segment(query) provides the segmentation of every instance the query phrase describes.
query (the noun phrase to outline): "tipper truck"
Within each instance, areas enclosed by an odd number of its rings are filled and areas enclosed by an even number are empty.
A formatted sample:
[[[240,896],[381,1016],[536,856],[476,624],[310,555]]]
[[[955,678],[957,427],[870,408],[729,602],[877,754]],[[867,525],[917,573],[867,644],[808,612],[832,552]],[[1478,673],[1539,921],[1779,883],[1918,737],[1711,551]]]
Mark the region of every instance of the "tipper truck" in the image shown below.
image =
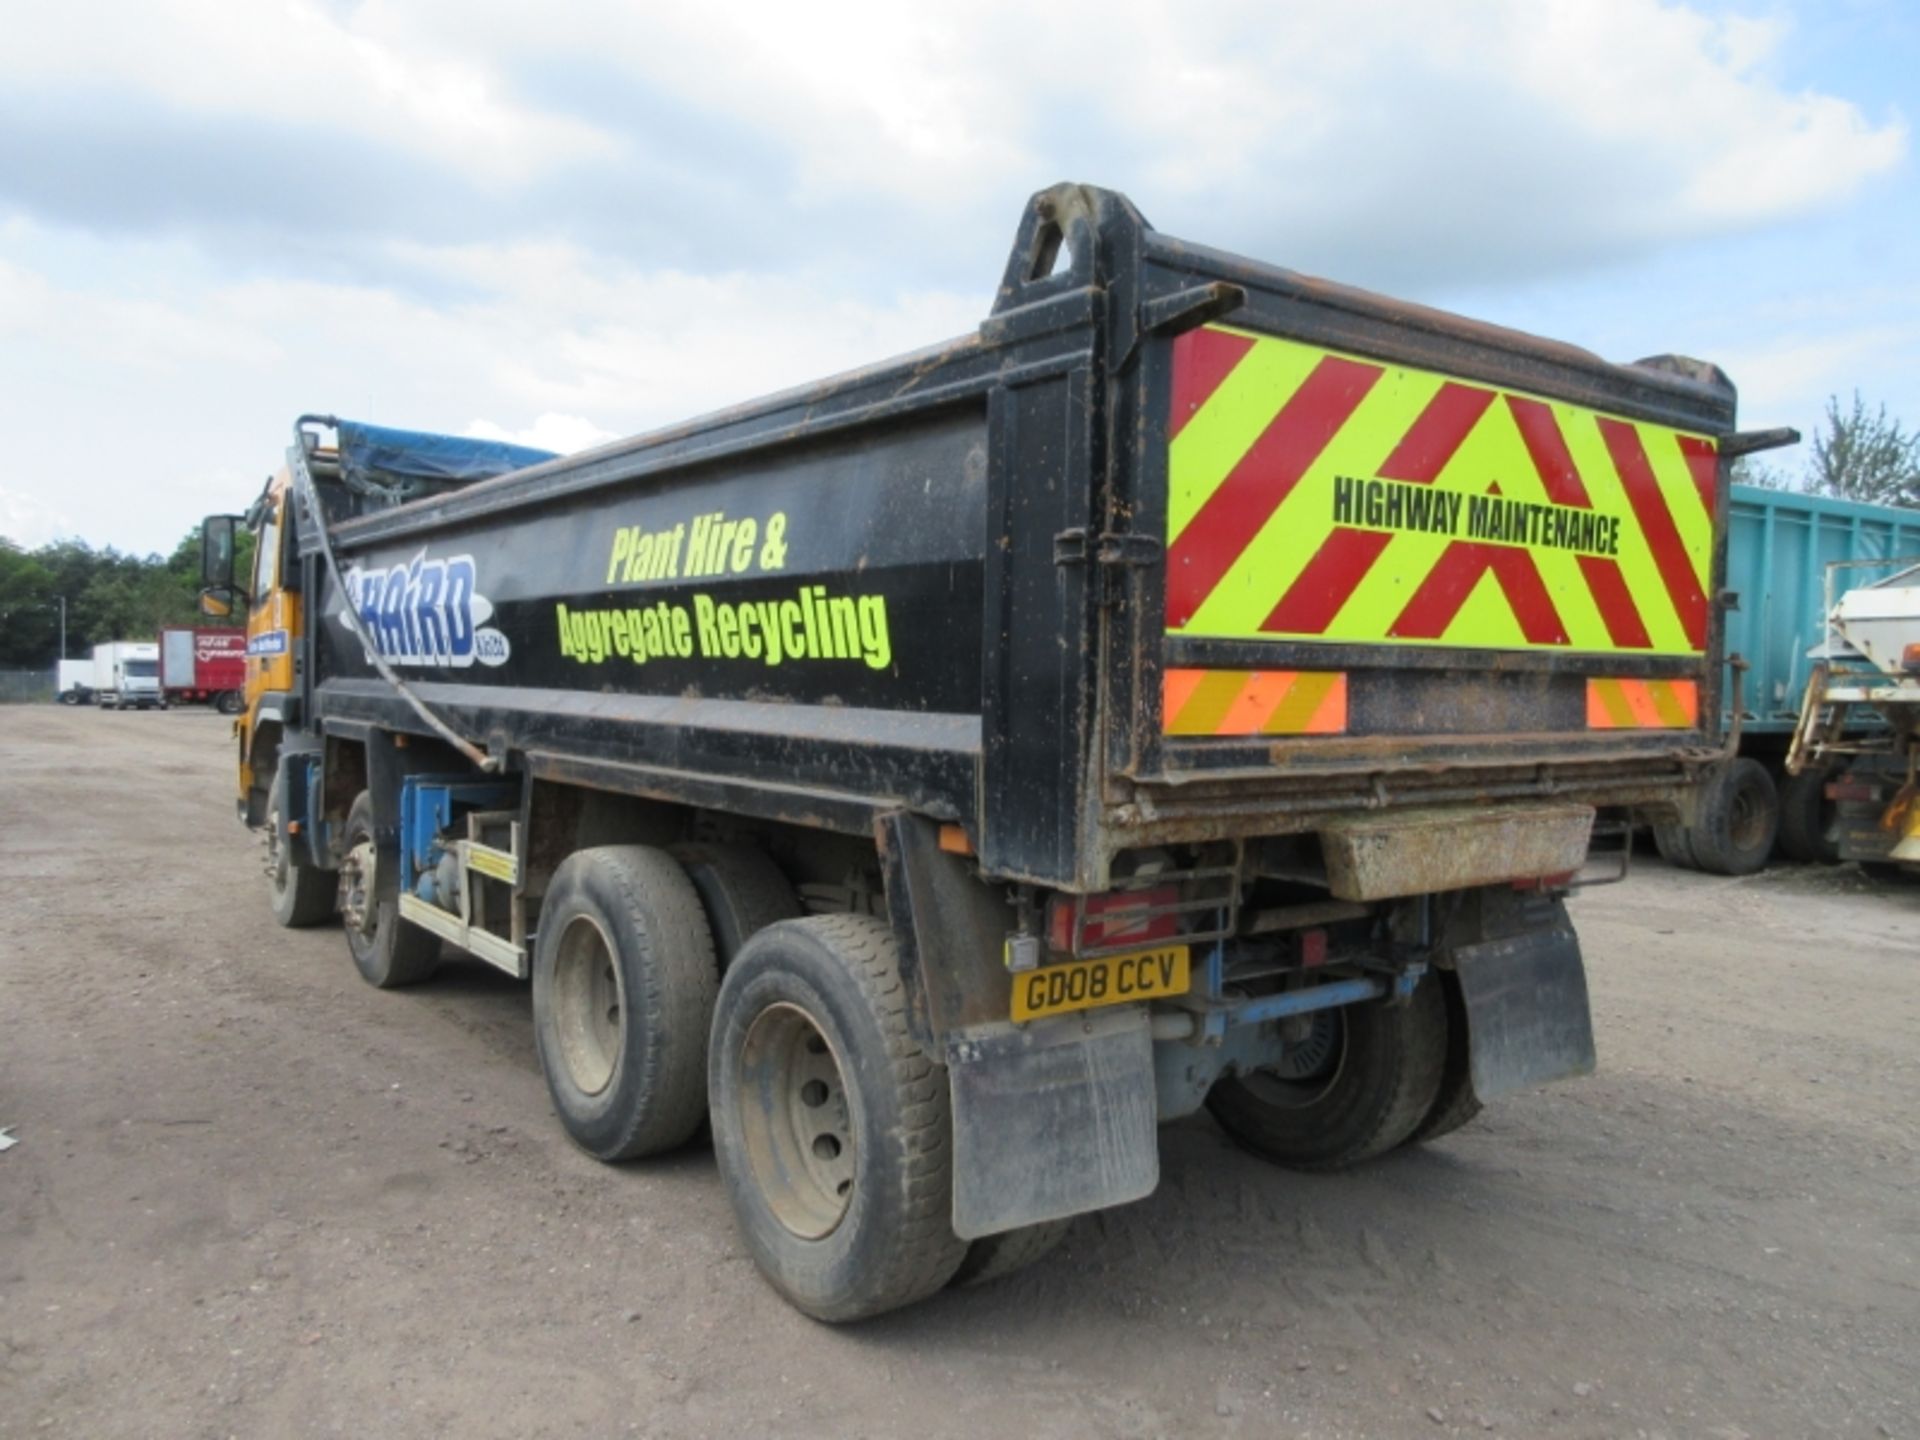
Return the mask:
[[[1156,1124],[1206,1108],[1241,1145],[1284,1165],[1331,1170],[1448,1133],[1490,1099],[1595,1067],[1583,960],[1564,902],[1598,834],[1625,838],[1629,816],[1683,817],[1699,770],[1723,753],[1720,585],[1728,456],[1781,438],[1734,434],[1735,391],[1714,366],[1668,356],[1628,365],[1166,238],[1117,193],[1061,185],[1029,202],[989,316],[963,340],[565,459],[307,415],[256,507],[246,708],[237,721],[240,816],[261,832],[276,916],[290,926],[341,918],[354,963],[379,988],[424,980],[449,946],[529,981],[537,1052],[562,1126],[590,1154],[615,1162],[679,1147],[706,1125],[745,1244],[768,1281],[810,1315],[848,1321],[1007,1272],[1047,1252],[1072,1216],[1144,1197],[1159,1180]],[[236,605],[231,516],[205,526],[206,611]]]

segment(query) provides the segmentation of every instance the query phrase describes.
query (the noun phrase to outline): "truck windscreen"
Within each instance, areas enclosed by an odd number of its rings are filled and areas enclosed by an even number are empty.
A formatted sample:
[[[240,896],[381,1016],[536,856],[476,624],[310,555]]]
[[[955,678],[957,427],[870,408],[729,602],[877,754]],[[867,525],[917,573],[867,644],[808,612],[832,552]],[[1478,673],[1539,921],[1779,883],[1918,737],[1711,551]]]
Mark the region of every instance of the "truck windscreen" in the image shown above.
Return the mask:
[[[124,663],[124,673],[126,677],[144,679],[157,678],[157,661],[149,659],[129,660]]]

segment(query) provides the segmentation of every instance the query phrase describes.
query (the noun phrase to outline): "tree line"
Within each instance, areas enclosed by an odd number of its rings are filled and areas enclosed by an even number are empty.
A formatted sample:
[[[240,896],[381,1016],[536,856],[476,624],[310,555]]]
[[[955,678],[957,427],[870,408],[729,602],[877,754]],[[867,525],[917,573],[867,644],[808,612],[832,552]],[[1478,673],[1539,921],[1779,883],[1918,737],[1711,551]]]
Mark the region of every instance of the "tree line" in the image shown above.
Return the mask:
[[[196,609],[200,575],[200,534],[196,525],[167,556],[126,554],[109,547],[95,549],[79,539],[59,540],[28,551],[0,535],[0,669],[51,669],[59,651],[61,597],[65,599],[67,658],[88,658],[95,644],[123,640],[152,640],[163,625],[206,624]],[[236,535],[236,574],[247,575],[251,567],[252,536],[241,530]]]

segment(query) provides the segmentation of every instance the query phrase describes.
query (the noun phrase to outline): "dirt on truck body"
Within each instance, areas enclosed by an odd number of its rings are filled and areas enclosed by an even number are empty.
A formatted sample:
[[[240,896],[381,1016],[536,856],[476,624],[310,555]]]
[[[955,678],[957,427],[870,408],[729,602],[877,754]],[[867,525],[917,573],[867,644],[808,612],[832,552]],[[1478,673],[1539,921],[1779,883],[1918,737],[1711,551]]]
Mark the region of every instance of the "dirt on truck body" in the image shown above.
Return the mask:
[[[288,925],[341,917],[361,973],[382,987],[423,979],[446,940],[530,982],[539,1053],[562,1124],[588,1152],[619,1161],[681,1145],[707,1120],[742,1235],[766,1278],[809,1314],[851,1320],[1014,1269],[1048,1250],[1071,1216],[1144,1197],[1159,1180],[1157,1125],[1207,1106],[1240,1143],[1285,1165],[1333,1169],[1458,1127],[1488,1098],[1593,1069],[1584,966],[1563,900],[1601,821],[1684,815],[1698,769],[1722,751],[1719,578],[1735,393],[1714,367],[1669,357],[1626,365],[1166,239],[1117,194],[1062,185],[1029,203],[990,315],[969,338],[673,429],[565,459],[309,416],[260,502],[247,711],[238,725],[242,813],[266,834],[276,913]],[[231,585],[231,524],[207,524],[210,605]]]

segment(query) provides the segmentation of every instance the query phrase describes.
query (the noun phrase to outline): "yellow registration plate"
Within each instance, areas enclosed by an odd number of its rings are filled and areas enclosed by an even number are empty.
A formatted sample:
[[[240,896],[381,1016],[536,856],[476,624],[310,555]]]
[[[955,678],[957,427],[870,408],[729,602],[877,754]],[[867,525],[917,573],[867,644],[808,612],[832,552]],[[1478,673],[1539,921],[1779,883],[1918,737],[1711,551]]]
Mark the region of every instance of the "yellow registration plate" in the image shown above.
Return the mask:
[[[1045,966],[1013,976],[1012,1020],[1022,1021],[1099,1006],[1186,993],[1190,984],[1189,946],[1182,944],[1119,955],[1099,957]]]

